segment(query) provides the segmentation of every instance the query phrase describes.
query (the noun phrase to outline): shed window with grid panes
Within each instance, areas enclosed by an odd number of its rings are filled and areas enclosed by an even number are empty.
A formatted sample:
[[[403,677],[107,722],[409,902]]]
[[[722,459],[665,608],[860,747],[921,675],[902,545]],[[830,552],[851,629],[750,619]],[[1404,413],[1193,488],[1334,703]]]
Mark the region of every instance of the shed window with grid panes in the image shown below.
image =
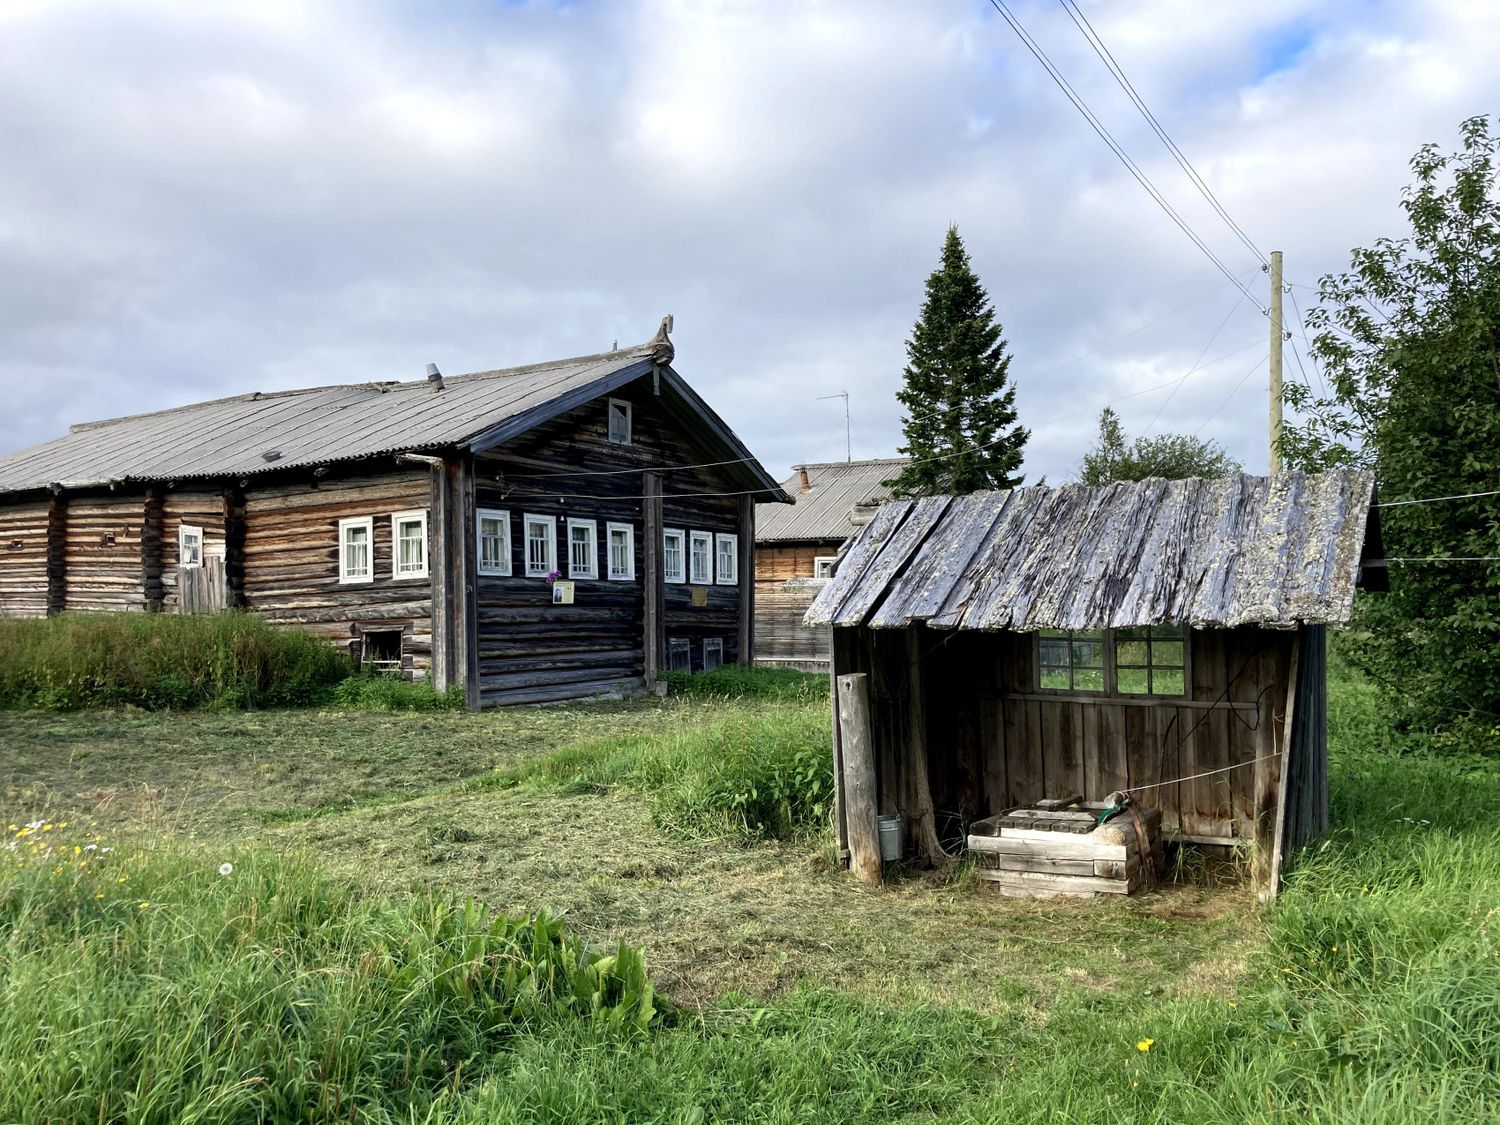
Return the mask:
[[[1180,625],[1161,625],[1145,627],[1113,630],[1116,691],[1120,694],[1181,697],[1186,695],[1186,641],[1184,628]]]
[[[1104,631],[1072,631],[1042,630],[1038,636],[1039,687],[1045,691],[1101,693],[1105,692],[1105,665],[1106,639]]]

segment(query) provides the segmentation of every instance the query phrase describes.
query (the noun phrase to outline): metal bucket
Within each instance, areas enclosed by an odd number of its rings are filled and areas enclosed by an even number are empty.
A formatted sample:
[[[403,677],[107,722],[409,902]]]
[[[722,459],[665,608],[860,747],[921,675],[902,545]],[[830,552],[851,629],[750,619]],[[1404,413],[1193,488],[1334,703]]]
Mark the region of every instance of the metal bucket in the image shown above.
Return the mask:
[[[904,852],[904,818],[900,815],[883,815],[877,817],[877,821],[880,855],[883,862],[897,862],[902,859]]]

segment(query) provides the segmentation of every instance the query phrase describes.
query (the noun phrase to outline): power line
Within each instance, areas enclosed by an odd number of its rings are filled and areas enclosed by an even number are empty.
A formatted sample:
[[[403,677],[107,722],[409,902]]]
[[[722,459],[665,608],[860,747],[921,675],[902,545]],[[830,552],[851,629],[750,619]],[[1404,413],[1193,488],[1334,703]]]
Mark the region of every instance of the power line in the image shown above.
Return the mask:
[[[1268,311],[1252,295],[1175,210],[1071,86],[1061,72],[1019,22],[1002,0],[990,0],[991,5],[999,12],[1029,51],[1041,64],[1055,83],[1130,173],[1163,211],[1225,277],[1231,280],[1249,302],[1264,314]]]
[[[1143,116],[1186,175],[1236,237],[1262,262],[1269,260],[1229,214],[1179,147],[1171,138],[1145,103],[1095,29],[1073,0],[1058,0],[1080,31]]]
[[[1483,498],[1500,496],[1500,490],[1493,490],[1463,494],[1459,494],[1436,497],[1383,502],[1374,506],[1378,508],[1386,508],[1415,505],[1455,500]]]
[[[1193,365],[1177,382],[1142,433],[1149,434],[1152,429],[1185,381],[1198,369],[1198,365],[1239,306],[1237,299],[1232,304],[1225,316],[1216,329],[1195,360]]]
[[[1401,565],[1428,563],[1464,562],[1487,562],[1500,561],[1500,556],[1433,556],[1429,557],[1391,558],[1366,562],[1362,566],[1380,568],[1392,563]]]
[[[1309,358],[1313,360],[1314,370],[1318,374],[1320,385],[1325,396],[1328,392],[1327,385],[1312,349],[1308,336],[1304,318],[1296,299],[1295,292],[1295,285],[1289,285],[1287,289],[1297,319],[1298,327],[1301,333],[1304,345],[1308,352]],[[1293,340],[1293,351],[1298,363],[1299,370],[1306,386],[1307,380],[1300,354]]]
[[[1224,399],[1199,425],[1194,431],[1194,437],[1215,417],[1223,410],[1238,392],[1244,384],[1257,369],[1262,361],[1258,358],[1251,367]]]

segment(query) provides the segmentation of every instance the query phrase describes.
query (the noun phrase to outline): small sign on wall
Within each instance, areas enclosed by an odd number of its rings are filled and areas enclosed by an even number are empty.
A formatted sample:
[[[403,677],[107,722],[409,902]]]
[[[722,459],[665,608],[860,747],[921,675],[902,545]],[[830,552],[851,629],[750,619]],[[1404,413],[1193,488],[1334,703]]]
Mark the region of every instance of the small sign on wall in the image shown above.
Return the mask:
[[[695,586],[691,590],[691,605],[695,607],[705,607],[708,603],[708,591],[707,587]]]
[[[552,585],[552,602],[556,605],[569,605],[574,604],[575,583],[570,580],[556,580]]]

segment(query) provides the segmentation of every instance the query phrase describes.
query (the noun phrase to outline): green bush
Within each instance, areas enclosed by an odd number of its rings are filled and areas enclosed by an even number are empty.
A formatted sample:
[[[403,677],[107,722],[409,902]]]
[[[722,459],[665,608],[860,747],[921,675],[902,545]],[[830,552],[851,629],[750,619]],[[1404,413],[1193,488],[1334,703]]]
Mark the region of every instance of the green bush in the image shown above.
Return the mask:
[[[353,673],[352,660],[325,641],[295,629],[276,628],[255,615],[231,612],[211,615],[129,614],[66,614],[43,620],[0,619],[0,707],[63,709],[133,706],[149,709],[292,706],[316,702],[329,687]]]
[[[653,819],[658,826],[685,836],[788,839],[827,823],[833,792],[829,718],[822,708],[808,706],[768,711],[734,711],[684,731],[646,732],[579,743],[529,762],[501,777],[503,782],[531,781],[580,792],[599,792],[621,783],[651,794]]]
[[[0,1120],[180,1122],[211,1121],[405,1120],[444,1091],[459,1089],[513,1035],[581,1021],[606,1038],[637,1037],[660,1019],[640,952],[626,947],[604,957],[586,950],[556,919],[493,917],[477,906],[424,897],[396,904],[325,879],[300,861],[251,852],[238,853],[224,875],[215,856],[105,853],[81,833],[60,823],[6,833],[19,847],[0,856],[0,962],[5,968],[5,1002],[0,1008]]]
[[[429,681],[408,681],[391,676],[362,673],[341,681],[328,690],[327,702],[331,706],[353,710],[416,712],[430,712],[463,710],[467,708],[466,692],[461,685],[455,685],[443,693],[436,692]]]
[[[664,675],[671,694],[695,698],[720,699],[756,699],[792,702],[826,699],[829,693],[829,680],[827,674],[815,674],[786,669],[726,665],[720,668],[701,673],[669,672]]]

